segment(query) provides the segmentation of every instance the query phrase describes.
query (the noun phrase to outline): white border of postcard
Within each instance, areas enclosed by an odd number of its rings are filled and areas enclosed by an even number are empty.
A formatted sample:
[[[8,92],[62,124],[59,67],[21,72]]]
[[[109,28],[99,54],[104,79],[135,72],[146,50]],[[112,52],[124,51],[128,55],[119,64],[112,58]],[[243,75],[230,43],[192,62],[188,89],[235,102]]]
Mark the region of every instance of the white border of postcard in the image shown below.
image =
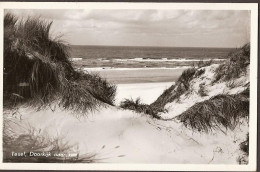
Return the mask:
[[[210,164],[139,164],[108,164],[104,163],[84,164],[69,164],[47,163],[3,163],[2,133],[3,119],[1,116],[0,121],[1,126],[0,139],[0,169],[15,169],[23,170],[27,169],[34,170],[105,170],[136,170],[140,171],[144,170],[157,171],[180,171],[195,170],[208,171],[212,170],[217,171],[256,171],[257,141],[257,70],[258,24],[258,3],[141,3],[111,2],[107,3],[81,2],[0,2],[0,37],[1,41],[0,52],[1,56],[0,60],[1,68],[0,72],[1,80],[1,88],[3,85],[3,24],[4,9],[158,9],[162,10],[167,9],[179,9],[202,10],[251,10],[251,41],[250,89],[250,106],[249,131],[250,135],[249,146],[249,165],[224,165],[218,164],[214,165]],[[3,112],[3,89],[1,89],[1,101],[0,111]]]

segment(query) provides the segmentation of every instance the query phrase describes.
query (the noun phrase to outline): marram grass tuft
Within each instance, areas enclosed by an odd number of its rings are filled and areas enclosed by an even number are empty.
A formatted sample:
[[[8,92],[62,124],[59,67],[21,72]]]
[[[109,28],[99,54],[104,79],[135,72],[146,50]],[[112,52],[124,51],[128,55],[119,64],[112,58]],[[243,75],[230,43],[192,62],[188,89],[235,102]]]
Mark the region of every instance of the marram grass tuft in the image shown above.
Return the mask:
[[[84,113],[98,109],[98,107],[106,104],[113,105],[116,92],[116,87],[97,75],[88,74],[83,72],[79,72],[73,69],[70,59],[69,47],[61,40],[51,37],[50,30],[53,23],[37,18],[30,17],[26,19],[20,19],[12,14],[10,13],[6,13],[4,19],[4,106],[11,108],[20,104],[34,105],[32,107],[45,107],[54,102],[58,101],[60,106],[66,109],[74,110],[78,112]]]

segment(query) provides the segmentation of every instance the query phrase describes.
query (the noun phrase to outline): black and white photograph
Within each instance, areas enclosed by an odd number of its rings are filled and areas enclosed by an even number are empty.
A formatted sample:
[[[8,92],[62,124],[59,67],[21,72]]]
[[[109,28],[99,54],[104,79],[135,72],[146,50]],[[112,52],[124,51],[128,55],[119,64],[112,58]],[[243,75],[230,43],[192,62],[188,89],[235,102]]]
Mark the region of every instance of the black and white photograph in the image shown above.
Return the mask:
[[[2,150],[2,164],[12,166],[30,163],[27,167],[39,163],[49,165],[74,164],[70,168],[79,164],[95,164],[96,170],[101,165],[117,164],[174,165],[230,165],[247,170],[256,168],[256,105],[257,81],[256,77],[257,67],[257,15],[253,17],[257,12],[257,4],[228,4],[230,8],[217,6],[214,10],[213,5],[193,4],[185,8],[185,3],[179,6],[175,3],[165,4],[147,3],[139,4],[120,3],[114,8],[104,3],[94,5],[90,3],[79,4],[71,2],[72,6],[62,3],[65,7],[39,3],[23,6],[2,6],[2,67]]]

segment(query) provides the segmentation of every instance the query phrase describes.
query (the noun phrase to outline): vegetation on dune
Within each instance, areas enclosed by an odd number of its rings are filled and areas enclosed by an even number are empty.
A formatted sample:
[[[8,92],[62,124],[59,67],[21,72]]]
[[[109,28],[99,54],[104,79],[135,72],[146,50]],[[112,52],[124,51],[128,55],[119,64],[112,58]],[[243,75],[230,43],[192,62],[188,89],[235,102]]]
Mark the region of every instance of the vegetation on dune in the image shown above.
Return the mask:
[[[89,90],[92,95],[99,100],[106,103],[110,105],[113,105],[114,103],[114,99],[116,95],[116,86],[112,84],[111,84],[97,74],[90,74],[85,72],[79,71],[78,71],[74,73],[73,77],[73,81],[89,87]],[[95,89],[92,89],[93,88]]]
[[[27,130],[22,134],[18,135],[12,130],[12,126],[15,127],[21,127],[17,122],[9,119],[4,118],[3,143],[3,162],[15,162],[22,163],[26,162],[33,163],[90,163],[97,162],[100,160],[95,153],[91,153],[83,155],[80,155],[75,149],[76,145],[73,145],[66,141],[61,137],[55,137],[53,138],[44,133],[43,133],[32,128],[28,129],[23,128],[23,130]],[[16,157],[15,153],[22,153],[24,154]],[[37,154],[41,156],[33,156]]]
[[[249,133],[247,133],[246,140],[240,143],[239,145],[241,152],[242,150],[242,155],[241,155],[237,158],[237,162],[240,164],[248,164],[249,148]]]
[[[57,38],[53,40],[50,35],[50,30],[52,23],[36,18],[19,19],[10,13],[7,13],[4,18],[4,102],[4,107],[12,107],[22,103],[32,104],[35,106],[42,107],[46,106],[55,101],[56,103],[58,101],[60,106],[66,109],[69,109],[84,113],[90,111],[98,109],[98,107],[106,104],[113,105],[116,91],[116,87],[97,75],[93,75],[82,72],[76,71],[73,68],[70,60],[69,47]]]
[[[144,113],[152,116],[152,117],[160,119],[159,113],[164,113],[168,111],[164,107],[167,103],[171,102],[174,100],[179,98],[184,92],[188,90],[190,86],[189,84],[190,80],[194,77],[197,77],[202,74],[201,70],[197,70],[194,68],[190,68],[186,70],[185,70],[179,78],[177,82],[169,88],[164,91],[161,96],[158,97],[156,101],[149,105],[141,103],[140,104],[140,99],[135,100],[137,101],[127,99],[124,101],[122,101],[120,107],[124,109],[127,109],[135,111],[139,113]]]
[[[234,129],[239,122],[239,118],[247,118],[249,114],[249,95],[247,95],[246,91],[239,94],[233,95],[218,95],[211,98],[202,102],[197,103],[181,114],[174,118],[179,120],[187,127],[195,131],[204,132],[208,132],[214,129],[221,129],[221,126],[224,126],[225,128]]]
[[[185,124],[184,125],[198,131],[203,131],[208,132],[213,129],[219,128],[222,126],[232,129],[237,124],[237,120],[241,117],[247,117],[249,109],[249,85],[246,90],[239,94],[235,95],[218,95],[210,99],[196,104],[177,117],[175,117]],[[144,113],[152,116],[156,118],[160,119],[160,114],[168,111],[164,108],[166,104],[174,101],[179,99],[181,95],[190,90],[190,82],[193,78],[200,77],[205,71],[204,67],[209,65],[213,62],[210,61],[206,63],[201,62],[199,68],[192,68],[185,70],[176,82],[176,83],[164,91],[152,104],[148,105],[140,103],[140,100],[135,101],[131,100],[126,100],[122,102],[120,107],[138,112]],[[250,57],[250,44],[245,44],[242,48],[235,51],[229,54],[229,60],[219,66],[215,72],[215,76],[216,80],[222,79],[225,81],[230,81],[231,79],[239,77],[242,74],[246,72],[249,63]],[[203,97],[208,95],[205,85],[201,84],[199,87],[198,94]],[[229,85],[236,88],[236,83],[230,84]]]
[[[241,48],[235,51],[230,53],[228,56],[229,60],[226,62],[220,65],[216,70],[215,75],[215,80],[212,82],[216,82],[220,80],[224,80],[225,81],[237,78],[243,74],[246,73],[247,67],[250,63],[250,43],[249,43],[247,44],[246,44]]]
[[[207,91],[205,87],[205,83],[201,83],[199,86],[198,94],[202,97],[207,96],[208,96]]]
[[[247,135],[246,140],[240,143],[240,150],[242,150],[245,154],[249,155],[249,133],[247,133]]]
[[[209,65],[213,64],[213,59],[212,59],[208,61],[202,61],[202,60],[198,62],[197,67],[198,65],[198,68],[206,67],[207,66],[211,66]]]
[[[156,101],[151,104],[151,106],[156,107],[158,107],[162,109],[167,103],[174,101],[174,100],[179,98],[183,93],[189,89],[190,85],[190,81],[193,77],[197,77],[202,74],[201,71],[202,70],[197,70],[194,68],[190,68],[186,70],[182,72],[182,74],[178,79],[176,83],[164,91],[161,96],[158,97]]]
[[[69,47],[58,38],[52,39],[50,35],[50,30],[52,23],[36,18],[19,19],[10,13],[6,13],[4,19],[4,65],[3,88],[4,108],[13,110],[21,105],[30,106],[37,109],[41,108],[50,107],[54,103],[65,109],[72,110],[78,115],[83,115],[90,111],[97,110],[100,106],[113,105],[116,92],[116,87],[98,76],[83,72],[78,70],[74,70],[70,60]],[[23,134],[17,135],[13,132],[13,125],[18,123],[11,121],[4,121],[3,144],[4,162],[74,162],[94,162],[98,161],[94,154],[84,155],[71,158],[57,157],[31,157],[28,155],[24,158],[11,156],[12,151],[29,153],[30,152],[42,152],[42,150],[48,151],[52,154],[57,153],[65,153],[71,151],[72,146],[65,142],[60,138],[51,138],[45,135],[41,135],[37,132],[23,132]]]
[[[141,103],[140,98],[138,98],[134,101],[135,100],[131,99],[132,100],[126,99],[120,103],[120,107],[124,109],[132,110],[138,113],[142,113],[150,115],[155,118],[160,119],[160,116],[158,116],[159,111],[160,112],[164,112],[167,110],[157,108],[146,104]]]

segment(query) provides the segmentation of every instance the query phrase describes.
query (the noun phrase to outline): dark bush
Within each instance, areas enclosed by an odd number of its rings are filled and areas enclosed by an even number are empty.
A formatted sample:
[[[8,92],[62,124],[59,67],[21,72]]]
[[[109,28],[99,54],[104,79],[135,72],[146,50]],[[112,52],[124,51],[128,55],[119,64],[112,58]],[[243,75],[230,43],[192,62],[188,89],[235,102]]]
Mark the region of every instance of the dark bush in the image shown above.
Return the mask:
[[[76,71],[73,68],[70,60],[69,47],[60,40],[51,38],[50,33],[52,22],[47,22],[38,18],[28,18],[25,20],[18,20],[18,18],[8,12],[4,19],[4,85],[4,107],[13,107],[22,104],[32,105],[35,107],[44,107],[54,102],[58,101],[60,106],[69,109],[84,113],[88,111],[96,110],[99,106],[107,104],[113,105],[116,92],[116,87],[97,75],[93,75],[82,72]]]

